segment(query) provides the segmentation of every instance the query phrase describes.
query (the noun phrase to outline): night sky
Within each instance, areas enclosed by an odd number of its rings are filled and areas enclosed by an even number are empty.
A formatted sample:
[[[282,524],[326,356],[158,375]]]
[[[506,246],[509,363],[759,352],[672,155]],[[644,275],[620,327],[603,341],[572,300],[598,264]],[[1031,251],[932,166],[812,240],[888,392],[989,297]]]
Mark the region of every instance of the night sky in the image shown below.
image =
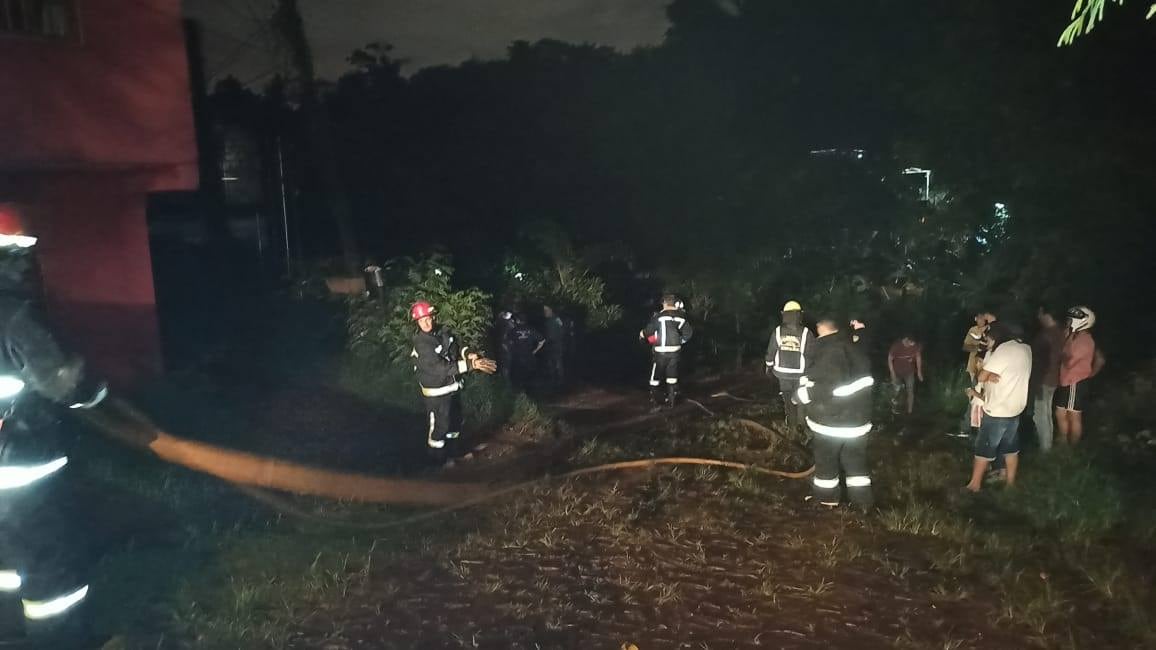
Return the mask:
[[[667,27],[665,12],[667,0],[301,0],[321,76],[333,78],[346,68],[345,57],[355,48],[377,40],[393,44],[395,57],[410,60],[407,73],[428,65],[455,64],[472,57],[483,59],[502,57],[510,41],[554,38],[571,42],[591,42],[628,50],[636,46],[659,43]],[[277,62],[271,54],[269,34],[259,19],[272,3],[259,0],[184,0],[184,14],[202,24],[207,73],[216,78],[232,73],[243,81],[258,82],[272,74]]]

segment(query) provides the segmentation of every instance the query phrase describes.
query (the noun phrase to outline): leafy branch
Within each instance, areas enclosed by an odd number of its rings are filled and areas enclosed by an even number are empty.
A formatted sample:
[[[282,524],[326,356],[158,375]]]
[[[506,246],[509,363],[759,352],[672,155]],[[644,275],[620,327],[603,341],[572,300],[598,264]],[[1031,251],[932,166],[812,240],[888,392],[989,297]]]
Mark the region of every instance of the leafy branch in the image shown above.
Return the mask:
[[[1089,34],[1094,28],[1097,22],[1101,22],[1107,0],[1076,0],[1071,15],[1071,22],[1062,33],[1057,43],[1057,48],[1073,44],[1078,37]],[[1152,4],[1149,9],[1145,19],[1150,19],[1156,15],[1156,4]],[[1112,0],[1120,5],[1124,5],[1124,0]]]

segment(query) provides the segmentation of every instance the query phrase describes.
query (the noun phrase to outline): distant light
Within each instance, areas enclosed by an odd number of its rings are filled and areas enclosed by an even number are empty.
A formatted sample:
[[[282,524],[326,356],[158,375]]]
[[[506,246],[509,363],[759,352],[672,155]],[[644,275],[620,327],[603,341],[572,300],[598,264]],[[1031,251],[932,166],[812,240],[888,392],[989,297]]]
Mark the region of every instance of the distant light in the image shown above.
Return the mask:
[[[443,272],[441,269],[437,268],[435,268],[434,271],[435,275],[440,276],[444,275],[443,274]]]
[[[861,151],[856,154],[856,158],[859,159],[863,159],[864,155]]]
[[[995,202],[994,207],[998,210],[1002,210],[1006,208],[1005,204],[1001,202]]]
[[[224,182],[231,182],[240,181],[239,177],[231,176],[222,176],[221,179]]]
[[[516,279],[520,281],[524,279],[524,275],[522,272],[518,272],[514,274],[515,279]]]

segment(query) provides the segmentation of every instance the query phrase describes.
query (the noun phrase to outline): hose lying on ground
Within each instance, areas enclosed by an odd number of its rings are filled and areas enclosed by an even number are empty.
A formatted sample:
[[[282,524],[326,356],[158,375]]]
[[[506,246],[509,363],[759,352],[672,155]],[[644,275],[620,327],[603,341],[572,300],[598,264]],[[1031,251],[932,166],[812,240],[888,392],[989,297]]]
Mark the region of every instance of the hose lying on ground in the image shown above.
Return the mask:
[[[145,416],[123,401],[115,400],[112,404],[113,410],[127,419],[127,423],[100,411],[86,412],[84,416],[107,435],[135,447],[147,449],[163,460],[218,477],[236,485],[245,493],[288,514],[333,523],[331,519],[311,514],[266,491],[272,489],[307,495],[366,502],[412,505],[447,505],[443,508],[397,521],[364,525],[347,521],[345,525],[368,529],[381,529],[412,523],[476,505],[547,480],[569,478],[602,472],[629,469],[644,469],[667,465],[694,465],[730,468],[790,479],[807,478],[815,468],[797,472],[773,470],[731,461],[688,457],[668,457],[608,463],[502,487],[494,487],[481,483],[458,483],[377,477],[353,473],[327,470],[183,439],[170,435],[157,427]]]
[[[321,469],[279,459],[234,450],[172,436],[151,423],[148,418],[123,401],[114,400],[107,410],[84,411],[83,416],[105,433],[132,446],[149,450],[162,460],[217,477],[234,484],[273,489],[305,495],[370,502],[415,505],[442,505],[456,503],[488,492],[490,487],[483,483],[454,483],[380,477]],[[109,410],[126,419],[113,417]]]
[[[249,486],[238,486],[239,490],[260,502],[280,512],[299,518],[350,529],[378,531],[416,523],[468,508],[551,480],[562,480],[597,473],[629,469],[647,469],[659,466],[685,466],[690,465],[719,467],[754,472],[786,479],[805,479],[813,473],[814,467],[798,472],[791,472],[767,469],[741,463],[711,459],[687,457],[666,457],[659,458],[617,462],[582,468],[561,474],[544,476],[539,478],[499,488],[442,508],[393,521],[379,522],[354,521],[320,515],[301,508],[287,499],[263,489],[256,489]]]

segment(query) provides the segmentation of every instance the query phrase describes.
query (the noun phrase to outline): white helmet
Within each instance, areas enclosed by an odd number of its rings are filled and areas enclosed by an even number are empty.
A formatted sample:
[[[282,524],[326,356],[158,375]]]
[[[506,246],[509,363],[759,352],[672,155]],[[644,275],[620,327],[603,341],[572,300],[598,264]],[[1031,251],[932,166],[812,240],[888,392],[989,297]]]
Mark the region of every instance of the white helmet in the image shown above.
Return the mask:
[[[1070,308],[1067,312],[1067,316],[1070,328],[1073,332],[1077,332],[1087,330],[1094,326],[1096,318],[1094,312],[1089,308],[1085,306],[1077,306]]]

